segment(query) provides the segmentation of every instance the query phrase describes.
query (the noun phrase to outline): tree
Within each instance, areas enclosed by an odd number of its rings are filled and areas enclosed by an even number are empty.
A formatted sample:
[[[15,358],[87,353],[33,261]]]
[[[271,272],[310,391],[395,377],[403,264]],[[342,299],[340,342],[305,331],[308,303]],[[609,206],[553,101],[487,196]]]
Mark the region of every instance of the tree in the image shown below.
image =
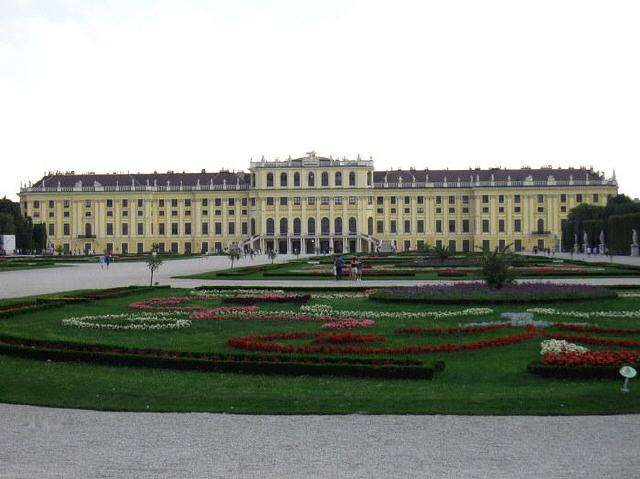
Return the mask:
[[[62,244],[59,244],[55,246],[55,251],[59,256],[63,254],[64,248]]]
[[[231,271],[233,271],[234,263],[236,261],[240,259],[240,249],[238,245],[237,244],[233,244],[227,249],[226,253],[229,258],[231,262]]]
[[[163,262],[158,255],[154,250],[147,258],[146,261],[147,266],[149,269],[151,274],[150,277],[150,286],[153,286],[153,280],[154,272],[161,266]]]
[[[500,289],[504,286],[513,282],[514,276],[511,267],[513,260],[513,255],[510,250],[511,245],[507,245],[502,251],[497,246],[494,251],[484,251],[481,258],[481,275],[487,285],[491,289]]]
[[[436,245],[436,246],[433,251],[434,251],[435,255],[439,258],[441,262],[443,262],[450,256],[450,252],[448,248],[441,245]]]
[[[271,259],[271,264],[273,264],[275,259],[277,255],[276,251],[272,249],[270,250],[269,250],[267,254],[269,259]]]

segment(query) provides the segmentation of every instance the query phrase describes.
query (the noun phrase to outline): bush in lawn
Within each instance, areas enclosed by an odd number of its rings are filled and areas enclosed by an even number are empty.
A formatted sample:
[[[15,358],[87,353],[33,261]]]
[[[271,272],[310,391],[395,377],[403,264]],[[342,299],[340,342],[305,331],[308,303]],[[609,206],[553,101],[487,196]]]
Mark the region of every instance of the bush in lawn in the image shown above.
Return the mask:
[[[441,245],[437,245],[433,250],[435,254],[440,260],[442,262],[443,262],[450,256],[450,252],[448,248]]]
[[[513,282],[514,278],[511,268],[513,256],[509,249],[511,245],[509,245],[501,251],[497,246],[493,252],[489,251],[485,251],[482,256],[481,263],[481,271],[480,273],[486,284],[491,289],[500,289]]]

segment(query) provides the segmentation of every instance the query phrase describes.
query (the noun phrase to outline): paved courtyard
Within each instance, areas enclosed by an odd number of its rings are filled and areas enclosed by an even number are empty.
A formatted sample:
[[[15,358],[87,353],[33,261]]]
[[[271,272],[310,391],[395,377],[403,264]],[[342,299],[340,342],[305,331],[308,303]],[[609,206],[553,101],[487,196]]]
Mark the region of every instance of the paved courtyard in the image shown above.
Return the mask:
[[[196,413],[178,414],[100,412],[0,404],[0,478],[253,478],[369,478],[373,477],[504,478],[616,478],[637,477],[640,470],[638,443],[640,439],[640,416],[538,417],[406,416],[245,416]]]
[[[108,269],[101,269],[97,263],[83,263],[62,267],[4,272],[0,272],[0,299],[81,289],[149,284],[149,272],[144,262],[116,262]],[[165,261],[154,277],[154,282],[180,287],[190,288],[202,285],[218,286],[232,284],[239,287],[253,286],[308,287],[328,286],[350,287],[355,284],[351,281],[301,280],[196,280],[171,278],[177,276],[199,273],[230,268],[229,259],[222,256],[212,256],[205,259],[201,257]],[[627,277],[605,278],[579,278],[553,279],[554,282],[581,284],[618,285],[640,285],[640,277],[632,278]],[[359,284],[372,287],[396,285],[403,286],[434,283],[441,284],[451,283],[456,281],[392,280],[383,279],[365,281]],[[268,263],[271,261],[265,255],[252,259],[242,259],[237,263],[238,267]],[[618,260],[640,265],[640,258],[614,257]],[[277,257],[276,262],[288,261],[294,257],[285,255]],[[549,279],[526,279],[527,282],[550,281]]]

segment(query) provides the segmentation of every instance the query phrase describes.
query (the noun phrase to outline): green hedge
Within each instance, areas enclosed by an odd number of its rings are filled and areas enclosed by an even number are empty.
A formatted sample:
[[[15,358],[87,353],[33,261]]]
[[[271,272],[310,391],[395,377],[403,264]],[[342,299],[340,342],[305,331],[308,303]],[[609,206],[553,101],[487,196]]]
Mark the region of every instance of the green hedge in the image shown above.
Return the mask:
[[[547,365],[537,361],[528,364],[527,369],[529,373],[548,378],[569,379],[614,379],[623,380],[619,373],[620,366],[603,366],[589,365],[569,366]],[[639,365],[632,365],[637,369]]]
[[[622,215],[614,215],[609,218],[608,227],[608,244],[609,250],[621,255],[630,255],[632,240],[632,230],[635,228],[640,236],[640,213],[630,213]]]
[[[24,340],[3,336],[0,340],[0,354],[34,359],[79,362],[114,366],[143,367],[169,369],[258,374],[299,375],[307,375],[318,376],[322,375],[400,379],[432,379],[436,371],[444,371],[445,363],[440,361],[432,365],[427,365],[414,362],[391,361],[376,363],[371,360],[357,360],[346,361],[339,357],[333,362],[327,358],[276,357],[262,356],[217,355],[213,358],[194,357],[197,353],[192,353],[105,347],[97,345],[83,345],[71,343]]]

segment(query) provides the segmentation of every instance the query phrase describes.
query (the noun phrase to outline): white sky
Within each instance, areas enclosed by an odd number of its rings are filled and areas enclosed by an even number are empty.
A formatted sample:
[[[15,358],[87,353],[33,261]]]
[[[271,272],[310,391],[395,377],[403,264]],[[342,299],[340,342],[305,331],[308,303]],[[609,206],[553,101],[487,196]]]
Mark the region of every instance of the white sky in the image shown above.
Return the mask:
[[[513,1],[301,1],[181,1],[0,0],[0,196],[16,197],[20,182],[36,181],[47,170],[86,172],[246,169],[250,159],[297,157],[312,149],[322,156],[373,157],[376,168],[466,168],[470,166],[591,166],[610,175],[614,167],[623,193],[640,195],[640,1]]]

